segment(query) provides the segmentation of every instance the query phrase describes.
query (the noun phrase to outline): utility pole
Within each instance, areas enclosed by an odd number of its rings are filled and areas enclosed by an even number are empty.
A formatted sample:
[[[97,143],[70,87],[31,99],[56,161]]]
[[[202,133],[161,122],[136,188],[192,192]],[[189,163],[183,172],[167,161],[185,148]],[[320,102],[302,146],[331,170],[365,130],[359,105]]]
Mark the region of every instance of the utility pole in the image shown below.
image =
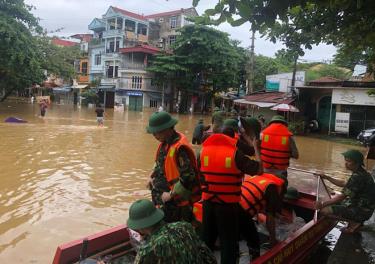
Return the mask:
[[[252,29],[251,43],[250,50],[250,58],[248,70],[248,76],[247,91],[247,95],[248,95],[254,92],[254,56],[255,58],[254,50],[255,32],[256,31]]]

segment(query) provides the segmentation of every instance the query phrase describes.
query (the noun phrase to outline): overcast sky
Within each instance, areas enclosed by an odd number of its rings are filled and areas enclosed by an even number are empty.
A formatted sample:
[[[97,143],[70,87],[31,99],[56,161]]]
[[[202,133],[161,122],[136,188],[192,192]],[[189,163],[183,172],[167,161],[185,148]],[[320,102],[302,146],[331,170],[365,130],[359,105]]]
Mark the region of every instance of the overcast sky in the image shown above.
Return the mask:
[[[88,30],[88,24],[96,17],[101,17],[111,5],[136,13],[145,15],[162,12],[191,7],[192,0],[112,0],[24,0],[28,4],[32,4],[36,9],[32,12],[41,19],[41,25],[49,31],[52,31],[60,28],[64,29],[57,35],[64,36],[68,36],[79,33],[93,33]],[[242,46],[246,47],[250,46],[250,41],[249,24],[245,24],[239,27],[232,27],[227,24],[219,25],[219,29],[230,34],[233,39],[241,40]],[[308,50],[303,58],[308,61],[319,61],[331,59],[335,52],[335,48],[329,45],[314,46],[312,50]],[[255,53],[269,56],[274,56],[275,52],[283,47],[280,43],[274,44],[267,40],[257,37],[255,43]],[[215,2],[211,0],[201,0],[197,8],[198,13],[201,14],[208,8],[212,8]]]

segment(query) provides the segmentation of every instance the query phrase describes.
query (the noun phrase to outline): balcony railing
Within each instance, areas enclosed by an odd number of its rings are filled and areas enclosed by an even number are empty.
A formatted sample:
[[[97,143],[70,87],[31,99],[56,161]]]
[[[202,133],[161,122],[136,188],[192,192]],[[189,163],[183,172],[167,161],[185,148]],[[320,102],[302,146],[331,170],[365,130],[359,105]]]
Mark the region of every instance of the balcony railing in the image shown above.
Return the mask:
[[[138,90],[153,91],[157,91],[157,87],[152,85],[151,84],[151,80],[149,79],[143,79],[142,82],[139,83],[135,82],[130,78],[129,79],[125,78],[120,78],[119,81],[117,88],[121,89],[130,90]]]
[[[142,63],[122,63],[121,66],[122,69],[129,70],[131,69],[136,70],[143,70],[147,67]]]
[[[121,29],[111,29],[113,30],[108,30],[103,32],[103,38],[113,37],[118,36],[122,36],[124,35],[124,31]]]
[[[89,43],[90,46],[103,45],[104,45],[104,40],[102,39],[97,38],[93,38]]]

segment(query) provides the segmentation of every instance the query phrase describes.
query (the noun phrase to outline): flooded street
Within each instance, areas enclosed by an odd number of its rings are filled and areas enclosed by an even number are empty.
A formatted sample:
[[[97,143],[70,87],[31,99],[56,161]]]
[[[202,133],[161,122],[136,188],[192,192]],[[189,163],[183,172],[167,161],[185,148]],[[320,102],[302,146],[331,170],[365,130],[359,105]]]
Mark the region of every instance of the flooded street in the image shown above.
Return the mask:
[[[0,108],[0,259],[6,263],[50,263],[58,245],[126,222],[129,206],[134,200],[144,197],[150,197],[145,184],[152,167],[157,144],[152,135],[146,134],[145,129],[150,112],[115,112],[111,109],[107,110],[103,129],[97,127],[94,109],[52,105],[48,110],[45,119],[39,118],[39,105],[2,103]],[[306,170],[319,170],[339,176],[345,169],[341,153],[352,147],[346,145],[305,137],[297,137],[296,141],[300,152],[300,159],[292,163],[293,167]],[[177,129],[191,138],[194,127],[200,116],[179,115]],[[28,120],[27,124],[13,124],[3,123],[4,118],[14,116]],[[205,123],[209,123],[210,117],[206,116]]]

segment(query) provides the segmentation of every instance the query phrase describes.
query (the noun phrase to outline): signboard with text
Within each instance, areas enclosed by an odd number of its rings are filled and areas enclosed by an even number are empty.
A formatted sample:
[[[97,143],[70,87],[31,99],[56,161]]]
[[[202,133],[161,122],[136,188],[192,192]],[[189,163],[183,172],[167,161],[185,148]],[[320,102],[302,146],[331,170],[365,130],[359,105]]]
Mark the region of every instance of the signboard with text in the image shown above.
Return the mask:
[[[349,129],[350,113],[337,112],[336,114],[335,127],[335,132],[349,133]]]
[[[355,105],[362,105],[375,106],[375,96],[369,95],[367,93],[368,89],[333,89],[332,94],[332,103],[334,104]]]

